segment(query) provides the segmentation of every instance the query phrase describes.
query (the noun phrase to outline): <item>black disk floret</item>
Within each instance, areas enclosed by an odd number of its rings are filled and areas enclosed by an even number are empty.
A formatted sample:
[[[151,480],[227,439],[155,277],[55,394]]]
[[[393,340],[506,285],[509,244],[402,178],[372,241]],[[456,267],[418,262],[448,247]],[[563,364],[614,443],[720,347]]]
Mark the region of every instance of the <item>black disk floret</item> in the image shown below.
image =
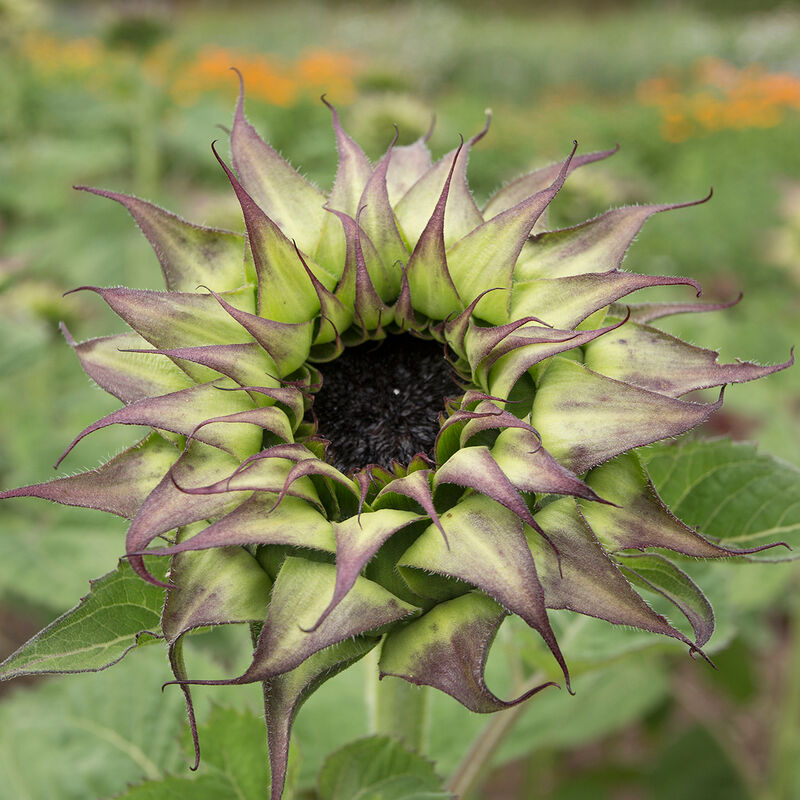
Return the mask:
[[[458,393],[455,374],[444,357],[442,345],[434,341],[424,340],[405,335],[391,335],[379,343],[373,342],[349,348],[335,361],[322,365],[323,384],[314,398],[313,409],[319,424],[319,434],[331,441],[330,458],[335,466],[344,472],[373,463],[388,467],[394,459],[406,464],[418,452],[430,454],[439,427],[438,416],[444,409],[444,398]]]

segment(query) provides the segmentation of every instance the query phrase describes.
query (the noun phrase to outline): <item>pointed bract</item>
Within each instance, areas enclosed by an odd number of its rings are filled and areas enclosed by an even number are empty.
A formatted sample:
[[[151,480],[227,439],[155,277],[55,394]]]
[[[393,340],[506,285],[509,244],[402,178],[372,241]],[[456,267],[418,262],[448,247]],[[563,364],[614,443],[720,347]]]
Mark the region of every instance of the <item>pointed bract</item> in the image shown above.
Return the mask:
[[[491,450],[494,459],[508,479],[521,491],[549,494],[564,494],[599,502],[600,498],[594,490],[556,460],[542,445],[538,437],[525,430],[508,428],[500,432]]]
[[[570,228],[540,234],[531,243],[524,258],[520,260],[515,272],[515,278],[521,282],[538,278],[553,278],[590,273],[604,273],[620,267],[627,249],[648,218],[658,213],[704,203],[711,198],[710,194],[705,199],[688,203],[633,206],[614,209],[593,219]]]
[[[242,675],[234,679],[214,681],[193,680],[188,682],[207,685],[224,685],[262,682],[291,671],[315,653],[369,631],[379,632],[383,627],[416,613],[417,609],[400,600],[377,584],[365,578],[357,578],[352,589],[319,625],[312,630],[312,626],[320,617],[335,586],[335,566],[294,557],[287,557],[283,563],[274,584],[268,610],[253,656],[253,662]]]
[[[200,520],[214,517],[226,512],[246,498],[234,495],[217,495],[195,498],[187,503],[187,494],[177,487],[176,480],[185,486],[195,483],[201,485],[229,473],[237,461],[224,452],[195,441],[168,471],[142,504],[128,529],[126,540],[126,550],[131,566],[142,578],[158,585],[166,585],[148,573],[141,554],[157,536]]]
[[[210,383],[155,397],[138,400],[106,416],[84,429],[67,448],[57,462],[56,467],[84,437],[95,431],[113,424],[136,425],[145,425],[187,436],[192,435],[198,440],[215,446],[227,452],[245,457],[258,448],[260,436],[250,425],[243,423],[232,429],[220,430],[216,428],[200,430],[200,426],[213,417],[223,416],[218,412],[231,411],[237,408],[242,411],[252,408],[252,402],[247,395],[237,394],[233,400],[219,392],[216,383]]]
[[[406,268],[406,274],[414,307],[430,317],[437,319],[447,318],[450,314],[461,310],[463,303],[455,287],[448,269],[444,231],[448,198],[454,171],[462,146],[458,150],[446,175],[442,189],[429,220],[419,235]]]
[[[391,322],[391,312],[382,300],[381,293],[388,298],[389,292],[389,280],[383,264],[372,243],[361,229],[358,219],[337,210],[331,209],[332,214],[338,217],[343,228],[346,242],[346,251],[344,272],[336,294],[340,301],[353,309],[355,318],[364,332],[380,327],[381,322]]]
[[[276,508],[274,496],[256,492],[232,511],[194,535],[168,547],[152,548],[146,552],[152,555],[172,555],[184,552],[239,545],[284,545],[316,549],[334,554],[336,550],[333,525],[318,511],[304,500],[287,496]]]
[[[388,635],[382,646],[379,666],[381,678],[388,676],[400,677],[414,684],[432,686],[450,695],[471,711],[478,713],[492,713],[521,703],[548,686],[558,686],[551,682],[543,683],[511,701],[501,700],[487,688],[484,672],[490,647],[507,612],[497,603],[487,596],[477,592],[471,592],[460,597],[438,604],[419,619]]]
[[[778,365],[763,366],[750,362],[738,362],[734,364],[718,364],[718,352],[697,347],[649,326],[630,322],[624,326],[586,344],[584,362],[586,366],[611,378],[672,397],[679,397],[694,390],[754,380],[787,368],[794,363],[793,353],[788,361]]]
[[[178,364],[190,363],[204,367],[209,371],[205,374],[200,373],[200,380],[204,382],[212,381],[222,375],[229,377],[243,386],[258,382],[270,383],[270,376],[278,373],[278,367],[266,351],[254,342],[240,344],[218,345],[164,349],[148,349],[122,348],[120,343],[120,352],[164,356]],[[148,367],[157,360],[149,357],[145,362]],[[163,394],[171,390],[166,388],[156,394]],[[182,388],[174,385],[173,389]],[[193,369],[192,374],[198,374]],[[153,396],[151,393],[143,396]],[[118,396],[116,391],[111,392]]]
[[[614,624],[625,625],[669,636],[690,644],[686,637],[668,623],[665,618],[655,613],[633,589],[620,571],[602,549],[601,545],[580,515],[575,502],[567,497],[548,505],[536,515],[537,520],[556,544],[561,555],[560,570],[552,553],[531,531],[528,538],[544,589],[547,608],[566,609],[606,620]]]
[[[393,208],[408,191],[432,166],[431,155],[426,143],[428,137],[423,137],[408,145],[393,148],[391,161],[389,162],[386,177],[387,190],[390,202]]]
[[[164,349],[222,344],[248,343],[252,341],[250,334],[230,316],[210,294],[163,292],[117,288],[102,288],[86,286],[80,289],[93,291],[100,295],[118,316],[143,338],[155,347]],[[255,312],[253,294],[251,290],[220,294],[229,305],[245,312]],[[190,377],[195,377],[190,370]]]
[[[379,639],[368,636],[359,636],[334,645],[312,655],[294,670],[272,678],[265,683],[265,709],[271,776],[270,800],[280,800],[284,789],[292,724],[297,713],[303,703],[320,685],[360,659],[378,644]]]
[[[619,555],[615,558],[623,574],[634,584],[660,595],[677,607],[690,623],[695,634],[695,643],[698,648],[707,643],[714,630],[714,615],[710,604],[705,596],[693,581],[681,570],[661,555],[655,554],[650,555],[636,554],[623,556]]]
[[[487,285],[501,287],[501,291],[493,292],[480,301],[476,309],[477,315],[496,325],[507,323],[511,298],[512,278],[517,260],[524,244],[535,223],[563,185],[571,160],[577,146],[577,141],[571,155],[566,159],[562,168],[550,186],[478,226],[447,249],[447,260],[454,285],[462,298],[472,298],[478,295]]]
[[[451,183],[452,196],[448,208],[448,216],[443,229],[443,237],[447,247],[460,239],[483,222],[483,218],[467,186],[466,169],[470,150],[488,131],[490,117],[487,115],[486,125],[483,130],[443,157],[418,178],[397,203],[395,210],[402,231],[410,245],[415,246],[442,194],[445,183]]]
[[[707,405],[677,400],[604,377],[575,362],[559,357],[549,364],[534,399],[531,422],[541,432],[543,446],[567,468],[578,474],[630,449],[684,433],[705,421],[720,407],[722,401]]]
[[[631,320],[644,324],[668,316],[686,313],[697,313],[724,310],[735,306],[742,300],[743,294],[741,293],[734,300],[723,303],[651,303],[627,304],[624,308],[615,304],[611,305],[609,311],[612,316],[622,317],[629,309]]]
[[[242,82],[231,137],[231,150],[234,167],[244,188],[260,207],[281,229],[286,236],[297,241],[301,249],[307,252],[314,252],[325,215],[322,207],[327,199],[323,194],[288,164],[272,147],[262,140],[244,116],[244,87]]]
[[[158,435],[154,433],[132,447],[113,457],[96,469],[46,482],[0,492],[0,499],[16,497],[37,497],[61,504],[105,511],[130,519],[134,517],[145,499],[179,457],[175,447]]]
[[[310,630],[316,630],[328,617],[354,585],[360,573],[387,539],[410,524],[426,518],[422,515],[395,509],[383,509],[353,517],[341,523],[334,523],[336,542],[336,580],[332,598]]]
[[[331,112],[337,148],[338,158],[337,172],[327,204],[331,208],[352,216],[357,214],[362,196],[373,171],[369,161],[361,148],[342,128],[337,111],[323,96],[322,100]]]
[[[295,371],[304,363],[309,354],[313,333],[313,318],[303,322],[283,322],[262,317],[237,308],[226,301],[221,295],[211,292],[212,295],[223,309],[266,350],[277,366],[281,377]]]
[[[534,315],[542,318],[553,327],[565,329],[573,328],[585,320],[593,313],[637,290],[656,286],[677,285],[688,285],[694,287],[699,295],[701,291],[700,285],[692,279],[666,276],[652,276],[616,271],[603,273],[579,275],[557,278],[537,279],[515,283],[512,295],[511,308],[511,318],[527,315]]]
[[[76,354],[85,373],[107,392],[115,396],[125,404],[191,387],[194,383],[186,374],[168,360],[153,354],[151,349],[141,349],[148,343],[135,333],[121,334],[93,339],[78,343],[73,340],[63,323],[62,331]]]
[[[386,179],[393,152],[393,142],[388,151],[375,168],[368,180],[359,203],[359,208],[363,209],[360,219],[364,231],[373,243],[383,262],[387,272],[392,295],[397,295],[401,284],[401,268],[408,261],[409,253],[398,230],[388,193]]]
[[[642,550],[649,548],[664,548],[689,556],[700,558],[717,558],[754,553],[776,545],[747,549],[728,548],[710,541],[675,517],[663,503],[651,481],[644,466],[636,453],[626,453],[593,469],[587,477],[587,484],[613,505],[581,504],[582,512],[595,533],[609,551]]]
[[[450,549],[445,547],[434,526],[429,527],[401,558],[400,565],[436,572],[462,580],[482,590],[508,610],[517,614],[540,634],[560,665],[569,689],[569,674],[546,614],[543,591],[518,516],[490,498],[482,495],[470,495],[441,516],[449,532]]]
[[[294,246],[275,222],[266,215],[248,193],[214,150],[215,155],[226,173],[241,205],[257,275],[258,287],[257,311],[259,315],[278,322],[291,323],[301,323],[312,319],[320,309],[313,287],[306,277]],[[320,280],[324,273],[317,267]],[[331,283],[336,279],[329,276]]]
[[[184,634],[199,627],[262,621],[267,613],[271,582],[268,576],[249,552],[239,547],[219,547],[201,552],[184,552],[172,559],[169,577],[174,586],[168,590],[162,618],[162,630],[168,643],[172,644]]]
[[[532,171],[503,186],[491,196],[484,207],[483,212],[484,219],[489,220],[535,194],[546,189],[557,177],[565,163],[561,161]],[[568,174],[581,166],[605,159],[615,154],[619,150],[618,146],[612,149],[575,156],[569,160],[568,169]]]
[[[82,186],[75,188],[117,201],[128,210],[152,246],[161,265],[167,289],[171,291],[193,291],[199,282],[206,283],[218,291],[236,290],[247,282],[244,267],[244,240],[241,234],[194,225],[159,207],[133,196]]]

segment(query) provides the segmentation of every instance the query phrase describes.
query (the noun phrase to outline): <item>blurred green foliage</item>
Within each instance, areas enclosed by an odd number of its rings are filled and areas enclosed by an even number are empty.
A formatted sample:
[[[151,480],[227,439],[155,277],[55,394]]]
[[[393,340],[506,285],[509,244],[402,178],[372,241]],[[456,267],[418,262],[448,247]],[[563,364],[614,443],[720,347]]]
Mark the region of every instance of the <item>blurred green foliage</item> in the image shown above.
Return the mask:
[[[712,202],[651,220],[630,253],[627,267],[644,272],[692,275],[705,283],[707,300],[746,298],[725,314],[681,316],[668,324],[681,337],[720,349],[724,359],[783,360],[800,333],[800,147],[800,110],[787,107],[773,125],[701,129],[679,142],[665,137],[663,110],[645,101],[647,80],[668,78],[688,97],[706,90],[696,84],[698,62],[711,56],[740,71],[757,62],[767,74],[797,71],[800,12],[779,4],[741,0],[734,4],[568,3],[556,11],[525,3],[382,3],[367,7],[347,3],[181,4],[141,15],[121,6],[0,0],[0,372],[0,486],[40,481],[74,433],[116,406],[109,396],[91,389],[56,328],[63,319],[77,340],[121,329],[96,298],[60,293],[87,284],[160,288],[159,268],[144,238],[117,205],[71,191],[74,183],[138,193],[199,223],[240,228],[238,208],[208,148],[231,118],[236,85],[226,66],[250,66],[248,114],[265,137],[322,185],[330,184],[336,167],[327,111],[311,94],[338,91],[344,122],[376,158],[400,125],[402,142],[423,134],[437,114],[431,145],[437,155],[482,126],[486,106],[494,110],[493,130],[475,149],[469,175],[478,201],[525,169],[562,158],[577,138],[583,152],[622,144],[614,160],[576,172],[557,200],[550,224],[569,225],[619,204],[699,199],[714,185]],[[790,668],[787,622],[798,583],[795,567],[779,567],[776,625],[756,623],[744,607],[727,639],[723,623],[717,635],[722,676],[712,684],[685,664],[678,679],[704,690],[711,721],[692,717],[690,695],[669,703],[670,672],[657,654],[638,655],[585,678],[601,687],[565,709],[564,698],[537,698],[497,762],[517,761],[487,782],[485,799],[535,796],[563,800],[617,798],[626,786],[649,800],[678,797],[738,798],[755,796],[753,772],[771,775],[768,747],[737,763],[738,738],[719,733],[728,724],[750,726],[768,739],[787,728],[770,704]],[[107,704],[120,682],[145,681],[150,653],[105,676],[51,681],[37,694],[19,690],[0,707],[4,740],[21,764],[33,764],[46,732],[48,753],[70,741],[72,754],[31,776],[45,788],[23,783],[14,796],[81,797],[121,791],[157,761],[159,768],[182,769],[176,742],[180,716],[177,693],[164,707],[153,682]],[[1,509],[0,649],[8,650],[86,592],[88,580],[114,568],[125,527],[99,515],[19,500]],[[758,439],[765,450],[800,464],[800,392],[795,369],[731,390],[711,432]],[[298,720],[297,737],[305,751],[300,783],[307,786],[343,729],[351,739],[365,732],[358,714],[345,723],[321,725],[346,697],[359,710],[363,676],[352,670],[321,690]],[[444,773],[456,764],[483,719],[456,714],[455,705],[439,698],[433,749]],[[83,442],[68,468],[89,467],[134,439],[130,431],[108,428]],[[33,722],[58,706],[83,710],[67,728]],[[106,730],[103,714],[137,747],[126,755],[119,741],[96,749]],[[148,721],[125,717],[133,695],[154,700]],[[772,800],[791,798],[793,776],[775,775]],[[52,790],[55,780],[82,759],[67,793]],[[774,580],[760,565],[746,589]],[[768,654],[774,654],[779,668],[764,688]],[[518,795],[494,793],[507,780]],[[115,784],[104,771],[113,761]]]

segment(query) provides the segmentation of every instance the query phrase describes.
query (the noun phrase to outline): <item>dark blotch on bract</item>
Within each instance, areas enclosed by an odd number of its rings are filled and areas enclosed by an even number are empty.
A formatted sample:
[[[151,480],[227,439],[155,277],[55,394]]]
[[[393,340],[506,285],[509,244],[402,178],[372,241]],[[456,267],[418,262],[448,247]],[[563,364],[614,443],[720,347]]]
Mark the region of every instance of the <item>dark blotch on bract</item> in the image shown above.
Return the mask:
[[[443,346],[438,342],[418,339],[406,334],[389,336],[381,342],[371,342],[346,349],[336,361],[320,365],[323,377],[322,386],[314,398],[313,410],[319,422],[319,434],[331,441],[330,459],[337,468],[347,471],[374,463],[388,468],[394,459],[405,464],[420,451],[429,455],[439,428],[438,415],[444,408],[444,398],[460,394],[453,371],[444,357]]]

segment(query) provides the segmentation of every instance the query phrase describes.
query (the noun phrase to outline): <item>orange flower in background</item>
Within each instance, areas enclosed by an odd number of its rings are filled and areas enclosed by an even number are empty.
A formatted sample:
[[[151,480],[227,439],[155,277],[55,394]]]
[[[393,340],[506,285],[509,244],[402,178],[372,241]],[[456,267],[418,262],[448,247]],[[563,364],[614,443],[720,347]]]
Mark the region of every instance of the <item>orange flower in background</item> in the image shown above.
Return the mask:
[[[236,84],[230,70],[235,66],[242,72],[251,98],[277,106],[290,107],[304,99],[326,94],[336,103],[345,104],[353,100],[356,92],[354,79],[360,68],[353,55],[326,49],[317,49],[306,51],[293,60],[270,54],[249,53],[219,46],[208,46],[188,55],[179,54],[173,42],[164,42],[151,50],[138,64],[142,76],[155,85],[168,89],[173,100],[183,105],[191,105],[210,92],[222,92],[230,96],[235,96]],[[22,49],[24,56],[43,79],[81,79],[90,91],[101,89],[124,60],[125,55],[107,47],[97,38],[60,39],[49,34],[35,33],[25,38]]]
[[[185,105],[192,104],[203,94],[209,91],[235,92],[235,83],[232,79],[231,67],[236,66],[244,76],[250,95],[274,105],[285,107],[293,105],[297,97],[298,86],[288,67],[276,58],[258,54],[245,54],[232,49],[212,46],[203,49],[181,70],[178,78],[171,88],[172,98]]]
[[[727,129],[768,128],[779,125],[787,111],[800,111],[800,77],[785,73],[770,73],[761,65],[756,64],[741,68],[718,58],[704,58],[695,63],[691,71],[690,79],[682,84],[676,76],[660,76],[643,81],[638,85],[636,95],[640,103],[657,107],[660,111],[662,136],[668,141],[679,142],[694,136]]]
[[[301,98],[327,93],[338,103],[352,102],[355,92],[356,61],[351,56],[333,51],[320,49],[307,52],[292,63],[275,56],[260,54],[247,54],[230,48],[210,47],[202,50],[184,69],[172,89],[173,98],[184,104],[192,104],[205,92],[221,90],[232,96],[236,93],[236,85],[231,76],[231,67],[236,66],[243,75],[249,96],[277,106],[288,107],[297,103]]]
[[[348,103],[354,99],[355,91],[355,85],[353,80],[358,70],[356,59],[349,54],[323,49],[314,49],[309,51],[298,60],[296,67],[296,71],[300,80],[305,88],[310,91],[323,91],[331,95],[332,100],[339,103]]]

